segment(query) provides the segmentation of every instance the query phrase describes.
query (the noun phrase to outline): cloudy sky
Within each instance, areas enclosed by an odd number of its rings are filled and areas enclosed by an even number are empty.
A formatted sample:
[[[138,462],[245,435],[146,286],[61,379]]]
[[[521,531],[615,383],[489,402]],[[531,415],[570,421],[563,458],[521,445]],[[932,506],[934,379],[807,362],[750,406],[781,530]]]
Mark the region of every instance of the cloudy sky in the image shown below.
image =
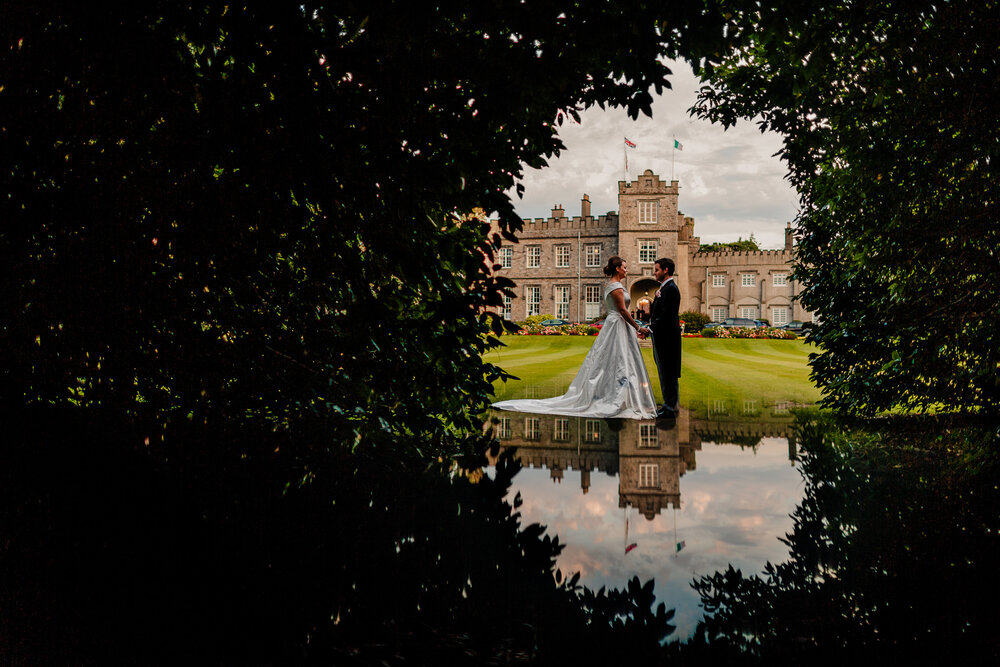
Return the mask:
[[[695,103],[699,81],[684,62],[671,62],[673,90],[667,90],[654,102],[652,119],[644,116],[633,122],[624,110],[594,108],[582,114],[580,125],[571,120],[563,123],[560,134],[567,149],[545,169],[525,169],[525,197],[515,205],[523,218],[548,217],[554,204],[563,204],[568,216],[579,215],[582,194],[589,194],[594,215],[618,210],[616,183],[624,178],[624,136],[638,146],[628,150],[628,179],[649,168],[666,180],[671,176],[680,182],[679,210],[695,219],[695,232],[703,243],[749,238],[751,232],[762,248],[783,248],[785,223],[793,220],[797,210],[797,194],[784,178],[785,168],[775,154],[782,144],[778,134],[762,134],[754,122],[743,122],[725,132],[722,127],[690,117],[686,111]],[[683,146],[682,151],[672,151],[674,136]]]

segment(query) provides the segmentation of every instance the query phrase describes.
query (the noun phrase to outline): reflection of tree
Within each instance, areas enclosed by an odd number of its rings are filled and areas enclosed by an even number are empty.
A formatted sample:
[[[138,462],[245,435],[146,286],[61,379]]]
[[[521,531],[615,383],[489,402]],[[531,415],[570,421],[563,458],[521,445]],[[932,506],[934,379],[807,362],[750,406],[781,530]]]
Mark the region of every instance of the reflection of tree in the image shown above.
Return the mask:
[[[1000,657],[994,629],[1000,617],[994,602],[1000,581],[995,565],[1000,548],[996,507],[1000,499],[993,470],[969,470],[955,454],[934,444],[932,436],[909,435],[915,441],[873,442],[845,432],[823,419],[802,424],[804,499],[794,514],[795,528],[787,538],[791,553],[787,562],[767,566],[762,576],[746,576],[732,569],[699,579],[694,584],[709,615],[683,652],[720,657],[733,651],[765,661],[829,661],[853,658],[908,657],[923,663],[931,656],[953,660],[963,655]]]
[[[653,607],[652,586],[633,581],[625,591],[588,591],[553,570],[562,545],[537,525],[522,526],[518,499],[505,501],[519,466],[509,453],[499,455],[494,475],[468,475],[447,462],[424,465],[333,451],[324,473],[287,485],[296,467],[277,450],[298,446],[278,434],[252,436],[272,457],[246,457],[235,467],[224,454],[245,448],[245,438],[200,443],[199,456],[154,458],[127,433],[115,434],[72,413],[47,410],[4,420],[9,435],[0,451],[0,656],[16,658],[11,664],[101,664],[108,655],[127,655],[138,664],[492,664],[533,660],[541,664],[589,664],[594,657],[611,664],[622,653],[637,661],[661,651],[659,641],[670,633],[672,612]],[[466,462],[467,469],[481,471],[483,458]]]
[[[750,434],[741,435],[722,433],[703,433],[700,433],[702,440],[717,443],[724,443],[737,445],[741,448],[756,451],[762,436]]]

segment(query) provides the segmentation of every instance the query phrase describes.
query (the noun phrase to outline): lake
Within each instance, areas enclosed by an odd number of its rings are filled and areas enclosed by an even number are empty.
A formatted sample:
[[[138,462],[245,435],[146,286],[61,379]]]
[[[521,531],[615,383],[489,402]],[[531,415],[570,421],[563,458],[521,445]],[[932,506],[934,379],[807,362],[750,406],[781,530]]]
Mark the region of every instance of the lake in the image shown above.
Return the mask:
[[[636,576],[643,582],[654,578],[656,599],[675,611],[673,640],[688,638],[703,615],[698,594],[691,585],[694,578],[735,567],[747,575],[761,572],[766,564],[786,560],[789,548],[779,540],[793,529],[791,514],[803,496],[803,478],[796,466],[798,453],[786,405],[762,411],[755,406],[751,414],[733,416],[703,409],[694,414],[683,407],[676,421],[591,419],[497,411],[496,433],[503,447],[516,447],[523,469],[515,476],[510,498],[521,493],[523,525],[540,523],[565,546],[557,564],[564,574],[580,573],[580,583],[592,589],[624,587],[628,580]]]

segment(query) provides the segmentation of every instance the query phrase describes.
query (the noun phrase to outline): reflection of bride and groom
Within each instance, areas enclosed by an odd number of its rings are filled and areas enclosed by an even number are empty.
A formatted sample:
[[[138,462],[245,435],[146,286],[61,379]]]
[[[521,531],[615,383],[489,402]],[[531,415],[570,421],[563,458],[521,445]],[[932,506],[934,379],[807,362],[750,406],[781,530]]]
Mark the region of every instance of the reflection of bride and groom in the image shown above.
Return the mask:
[[[678,406],[678,383],[681,361],[681,335],[679,316],[680,292],[673,278],[675,266],[671,259],[661,258],[654,263],[653,276],[661,284],[650,307],[650,321],[647,327],[640,325],[629,312],[630,298],[622,282],[628,273],[626,263],[618,256],[610,258],[603,271],[609,279],[604,290],[604,300],[607,316],[595,341],[566,393],[561,396],[543,399],[519,399],[502,401],[494,404],[495,408],[532,413],[609,418],[649,419],[654,417],[668,419],[676,417]],[[664,404],[657,408],[638,342],[647,335],[651,336],[655,360]]]

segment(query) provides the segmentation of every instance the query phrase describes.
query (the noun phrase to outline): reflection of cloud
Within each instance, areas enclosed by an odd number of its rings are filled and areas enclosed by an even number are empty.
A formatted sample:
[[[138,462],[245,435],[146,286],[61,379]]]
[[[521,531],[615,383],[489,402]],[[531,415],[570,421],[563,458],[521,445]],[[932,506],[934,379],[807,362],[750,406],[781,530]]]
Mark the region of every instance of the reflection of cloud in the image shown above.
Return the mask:
[[[608,575],[608,564],[589,551],[574,545],[567,545],[560,556],[559,561],[559,566],[564,575],[571,576],[578,571],[583,580],[597,573]]]
[[[701,515],[705,513],[712,501],[711,494],[704,492],[698,492],[687,494],[684,500],[686,499],[685,510]]]

